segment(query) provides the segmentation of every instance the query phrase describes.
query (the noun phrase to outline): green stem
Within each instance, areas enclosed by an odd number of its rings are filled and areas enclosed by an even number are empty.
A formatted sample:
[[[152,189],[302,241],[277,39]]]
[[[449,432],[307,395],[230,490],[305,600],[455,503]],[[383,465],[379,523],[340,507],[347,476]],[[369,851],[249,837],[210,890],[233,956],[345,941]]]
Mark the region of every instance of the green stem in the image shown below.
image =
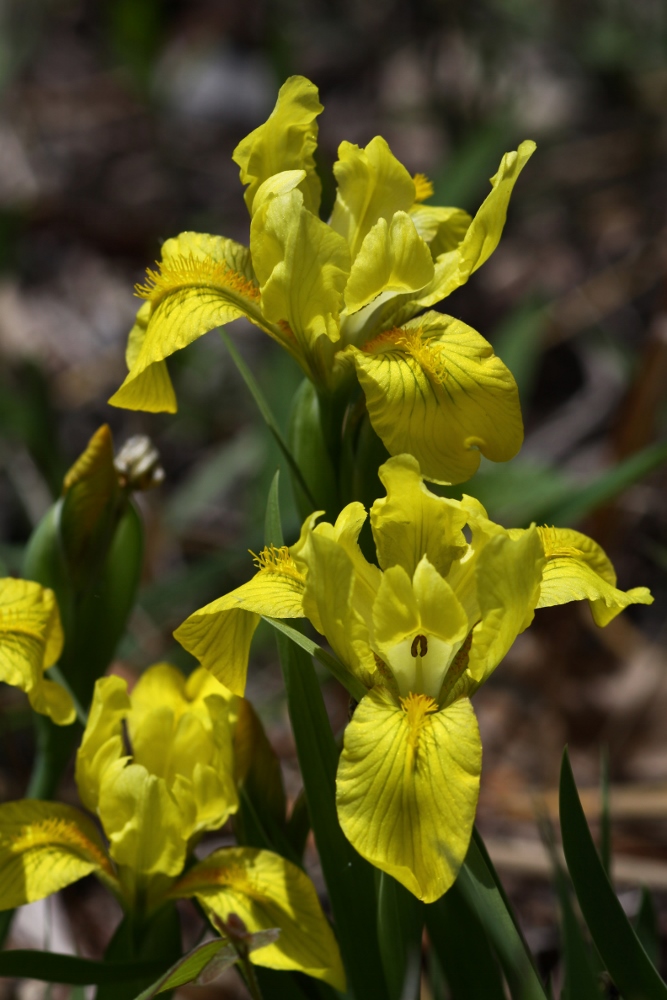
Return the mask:
[[[247,955],[240,955],[240,963],[243,969],[244,974],[247,986],[253,1000],[263,1000],[262,995],[255,971],[251,962]]]

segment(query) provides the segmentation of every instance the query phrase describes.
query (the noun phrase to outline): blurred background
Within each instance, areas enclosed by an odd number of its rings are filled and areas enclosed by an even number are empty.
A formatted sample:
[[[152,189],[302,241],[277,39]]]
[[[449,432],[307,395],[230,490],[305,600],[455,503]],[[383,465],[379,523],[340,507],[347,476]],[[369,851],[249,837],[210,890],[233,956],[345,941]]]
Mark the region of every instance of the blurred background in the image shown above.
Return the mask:
[[[271,112],[279,85],[292,73],[306,74],[319,86],[323,105],[319,152],[325,214],[334,197],[331,169],[341,139],[364,144],[380,133],[411,172],[425,172],[435,183],[435,203],[477,209],[503,152],[532,137],[539,146],[516,187],[502,244],[486,265],[442,306],[483,333],[518,378],[527,436],[521,455],[508,467],[486,465],[466,490],[480,496],[494,518],[506,524],[569,523],[596,537],[614,560],[622,588],[648,584],[657,598],[653,607],[634,608],[602,631],[578,605],[541,611],[476,701],[485,754],[479,824],[545,968],[557,950],[548,862],[537,837],[533,796],[543,794],[552,809],[562,746],[567,742],[592,821],[599,810],[600,747],[607,748],[612,786],[613,835],[619,887],[649,884],[667,918],[667,631],[665,627],[667,548],[665,387],[667,378],[667,8],[661,0],[245,0],[0,0],[0,573],[19,573],[25,539],[60,489],[63,474],[101,423],[110,423],[118,448],[131,433],[148,433],[159,448],[166,473],[165,485],[142,498],[148,536],[145,582],[117,668],[130,676],[162,658],[191,667],[170,633],[191,611],[248,578],[248,550],[261,547],[265,499],[279,456],[216,332],[208,335],[169,362],[180,406],[177,416],[136,414],[107,407],[106,400],[125,377],[124,346],[138,302],[132,291],[166,238],[188,228],[248,241],[248,219],[231,150]],[[112,906],[86,885],[63,894],[70,923],[18,921],[13,943],[78,949],[99,956],[116,918]],[[271,637],[258,632],[249,690],[283,762],[290,797],[301,786]],[[0,801],[23,795],[33,757],[28,704],[12,689],[0,688]],[[256,329],[239,320],[230,331],[283,425],[301,375],[290,359]],[[333,681],[322,680],[334,728],[345,724],[348,699]],[[45,986],[3,982],[0,997],[41,998]],[[288,535],[298,529],[285,474],[282,503]],[[232,981],[209,992],[211,997],[241,996]],[[639,904],[636,891],[622,895],[629,912]]]

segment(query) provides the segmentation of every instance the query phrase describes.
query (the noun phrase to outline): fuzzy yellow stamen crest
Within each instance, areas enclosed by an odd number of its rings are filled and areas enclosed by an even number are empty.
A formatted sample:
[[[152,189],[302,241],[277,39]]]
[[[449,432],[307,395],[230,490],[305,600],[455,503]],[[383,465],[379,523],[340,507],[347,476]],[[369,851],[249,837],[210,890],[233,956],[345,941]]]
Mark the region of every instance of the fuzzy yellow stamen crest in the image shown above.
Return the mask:
[[[438,703],[431,697],[423,694],[411,693],[405,697],[400,697],[400,703],[405,715],[409,729],[408,744],[413,751],[417,750],[420,734],[427,722],[429,715],[438,711]]]
[[[278,547],[271,545],[264,548],[258,555],[249,550],[260,573],[273,573],[291,576],[300,581],[304,579],[303,575],[298,569],[291,555],[287,546]]]
[[[563,557],[583,558],[583,554],[581,550],[573,546],[564,545],[558,536],[558,532],[556,528],[552,526],[540,526],[537,530],[543,545],[545,556],[548,559]]]
[[[173,291],[181,286],[202,285],[227,288],[246,298],[258,302],[260,298],[259,288],[251,281],[231,268],[224,262],[217,261],[209,257],[199,258],[192,254],[181,256],[169,261],[156,262],[157,271],[148,267],[145,284],[135,284],[135,295],[141,298],[151,300],[162,294]]]
[[[434,338],[424,337],[421,329],[407,330],[400,328],[395,328],[383,332],[364,345],[363,350],[368,353],[373,353],[377,350],[390,349],[392,345],[410,355],[419,365],[426,375],[436,382],[440,383],[444,382],[447,376],[446,363],[444,358],[442,345],[433,342]]]
[[[431,197],[434,192],[434,187],[432,183],[424,173],[417,173],[412,177],[415,185],[415,202],[421,202]]]

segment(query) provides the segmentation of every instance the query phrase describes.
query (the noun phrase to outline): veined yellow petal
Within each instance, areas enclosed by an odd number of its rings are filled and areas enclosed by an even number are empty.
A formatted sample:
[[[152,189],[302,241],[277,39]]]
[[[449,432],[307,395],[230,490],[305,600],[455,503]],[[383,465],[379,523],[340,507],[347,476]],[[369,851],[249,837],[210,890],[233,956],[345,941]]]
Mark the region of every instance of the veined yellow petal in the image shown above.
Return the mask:
[[[303,76],[292,76],[281,86],[275,107],[268,120],[248,135],[237,145],[232,158],[240,167],[240,181],[248,186],[244,196],[248,209],[253,215],[255,195],[260,185],[274,174],[290,170],[303,170],[305,175],[301,185],[306,206],[313,214],[319,211],[321,185],[315,167],[314,154],[317,144],[318,128],[316,118],[324,110],[318,99],[318,89]]]
[[[345,240],[305,207],[302,193],[297,189],[269,200],[254,216],[251,226],[250,243],[254,268],[260,285],[262,309],[265,317],[274,324],[288,323],[307,361],[317,339],[323,335],[335,342],[339,337],[339,317],[343,302],[343,292],[350,270],[349,252]]]
[[[434,270],[431,255],[428,247],[417,231],[411,216],[404,212],[396,212],[389,222],[381,217],[368,232],[353,263],[345,290],[345,304],[349,315],[353,314],[369,303],[383,292],[407,292],[420,290],[433,278]]]
[[[0,681],[19,688],[25,692],[34,710],[49,717],[58,725],[71,724],[75,718],[75,710],[70,696],[63,687],[44,677],[44,671],[54,664],[60,656],[63,644],[63,635],[57,603],[52,590],[43,588],[36,582],[3,577],[0,581]]]
[[[640,587],[624,592],[616,588],[616,574],[610,561],[600,546],[587,536],[568,528],[541,527],[537,529],[543,544],[546,558],[537,608],[567,603],[571,601],[587,599],[596,624],[603,627],[630,604],[650,604],[654,600],[648,588]]]
[[[461,699],[438,712],[436,703],[424,695],[411,696],[398,705],[386,691],[374,689],[359,703],[346,730],[337,779],[337,809],[343,831],[361,856],[402,883],[409,891],[426,902],[434,902],[453,884],[467,851],[475,815],[481,768],[481,744],[476,720],[469,700]]]
[[[438,699],[447,671],[470,629],[471,624],[448,582],[443,578],[424,556],[411,579],[401,565],[395,565],[384,572],[373,608],[373,645],[382,659],[390,668],[402,697],[414,692]]]
[[[366,236],[380,218],[389,223],[396,212],[408,212],[415,200],[415,183],[405,168],[391,152],[383,137],[377,136],[363,149],[349,142],[341,142],[338,152],[339,158],[334,165],[334,173],[338,186],[337,195],[331,219],[331,227],[345,238],[349,246],[352,260],[357,256]]]
[[[102,779],[98,807],[98,813],[109,842],[110,854],[117,864],[128,869],[133,878],[159,874],[175,877],[181,873],[185,861],[188,835],[193,825],[193,819],[189,809],[184,815],[182,807],[170,793],[164,780],[150,773],[142,765],[130,764],[121,769],[113,768],[107,771]]]
[[[126,681],[116,676],[102,677],[96,682],[87,724],[76,758],[75,775],[80,798],[85,807],[95,813],[98,808],[101,784],[109,769],[122,767],[127,759],[123,743],[122,724],[130,710],[130,699],[128,695]]]
[[[94,871],[113,887],[116,882],[114,871],[94,826],[79,810],[60,803],[25,800],[0,804],[0,910],[9,909],[44,898]]]
[[[252,952],[251,959],[256,964],[276,969],[294,969],[323,980],[341,991],[345,990],[345,976],[336,940],[322,911],[313,884],[303,871],[285,859],[269,851],[239,847],[219,849],[189,870],[172,888],[170,895],[176,898],[195,897],[208,909],[225,921],[232,912],[241,918],[250,932],[277,927],[281,932],[277,942]]]
[[[468,545],[462,530],[467,520],[466,512],[458,502],[434,495],[425,486],[417,460],[412,455],[404,454],[391,458],[380,467],[378,474],[387,492],[387,496],[376,500],[371,508],[370,517],[380,568],[385,570],[394,565],[401,565],[411,578],[423,556],[426,556],[443,578],[449,571],[453,560],[463,555]]]
[[[164,412],[175,413],[177,409],[176,397],[167,366],[166,361],[162,360],[150,364],[131,378],[127,377],[121,388],[111,398],[112,404],[131,409],[144,409],[150,412]],[[139,309],[133,326],[129,333],[125,357],[128,371],[132,372],[141,353],[153,307],[151,301],[145,301]]]
[[[357,579],[352,558],[342,545],[329,535],[314,531],[306,554],[308,569],[303,605],[305,614],[317,629],[323,634],[342,663],[367,686],[371,685],[376,672],[375,659],[369,645],[369,628],[371,624],[373,592]]]
[[[279,549],[269,547],[257,559],[260,570],[249,582],[193,613],[174,633],[176,640],[234,694],[244,695],[250,644],[261,614],[283,618],[303,617],[303,599],[305,580],[286,547]]]
[[[469,479],[478,468],[481,454],[494,461],[507,461],[517,453],[523,440],[523,428],[517,387],[512,375],[482,336],[462,322],[436,312],[429,312],[399,328],[385,332],[360,349],[349,347],[366,400],[370,421],[390,454],[410,453],[418,460],[424,478],[441,483],[457,483]]]
[[[428,244],[431,255],[433,259],[456,248],[463,240],[472,221],[471,215],[459,208],[416,204],[410,210],[410,216],[421,238]]]
[[[518,635],[531,623],[538,600],[544,564],[543,548],[536,528],[532,527],[513,538],[505,532],[492,537],[480,552],[476,565],[477,591],[481,620],[474,629],[468,664],[468,672],[477,685],[482,683],[502,660]]]
[[[204,234],[186,232],[165,242],[162,249],[162,258],[155,271],[149,269],[146,284],[137,287],[137,294],[148,300],[151,309],[141,308],[133,329],[127,355],[131,366],[125,381],[109,402],[113,405],[134,409],[175,411],[175,399],[163,360],[213,329],[243,316],[281,340],[281,335],[264,322],[259,303],[259,290],[255,282],[248,249],[230,239]]]

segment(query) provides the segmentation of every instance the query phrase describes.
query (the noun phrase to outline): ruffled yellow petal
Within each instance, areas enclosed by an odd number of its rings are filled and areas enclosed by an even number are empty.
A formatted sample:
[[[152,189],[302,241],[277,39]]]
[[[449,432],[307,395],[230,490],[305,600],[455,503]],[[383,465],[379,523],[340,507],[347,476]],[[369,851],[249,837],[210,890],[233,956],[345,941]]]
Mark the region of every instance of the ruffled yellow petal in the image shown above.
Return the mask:
[[[305,614],[317,629],[324,635],[341,662],[368,687],[376,672],[376,665],[369,643],[369,628],[371,624],[372,602],[376,592],[365,586],[363,580],[357,578],[353,561],[346,549],[330,535],[315,531],[304,555],[307,559],[308,571],[303,605]]]
[[[79,796],[84,806],[92,812],[97,812],[102,781],[112,768],[118,769],[123,767],[126,760],[122,731],[123,720],[127,718],[131,707],[126,681],[116,676],[100,678],[96,683],[88,720],[81,744],[77,753],[75,773]]]
[[[120,769],[112,768],[104,775],[101,785],[97,812],[109,841],[110,854],[117,864],[127,869],[133,883],[137,878],[160,874],[173,877],[179,875],[183,868],[186,856],[187,838],[193,824],[191,809],[185,811],[170,793],[164,780],[149,773],[142,765],[130,764]]]
[[[254,216],[251,226],[250,243],[254,268],[260,285],[262,309],[265,317],[274,324],[287,323],[297,342],[306,364],[317,339],[324,335],[334,342],[339,338],[340,311],[343,305],[343,291],[350,271],[350,256],[345,240],[305,207],[302,193],[297,189],[269,200]]]
[[[59,803],[24,800],[0,805],[0,910],[9,909],[44,898],[92,872],[96,872],[113,887],[116,882],[114,872],[93,824],[79,810]]]
[[[400,328],[385,332],[360,349],[349,347],[366,400],[371,423],[390,454],[408,453],[415,456],[426,479],[441,483],[457,483],[469,479],[478,469],[481,454],[494,461],[507,461],[517,453],[523,440],[523,428],[517,387],[512,375],[482,336],[462,322],[435,312],[430,312]]]
[[[234,694],[244,695],[250,644],[261,615],[284,618],[303,617],[303,599],[305,579],[297,567],[287,548],[268,548],[257,558],[261,569],[249,582],[193,613],[174,633],[176,640]]]
[[[567,603],[571,601],[587,599],[596,624],[603,627],[630,604],[651,604],[654,600],[648,588],[640,587],[624,592],[616,588],[616,574],[610,561],[600,546],[587,536],[568,528],[541,527],[537,529],[543,544],[546,558],[540,591],[538,608]]]
[[[477,724],[470,702],[464,698],[439,711],[434,701],[423,695],[411,696],[398,705],[386,691],[374,689],[359,703],[345,732],[344,745],[337,776],[337,809],[343,831],[359,853],[375,866],[393,876],[412,893],[426,902],[434,902],[453,884],[468,848],[477,803],[481,766],[481,744]]]
[[[169,664],[157,664],[147,670],[134,688],[131,698],[132,707],[127,720],[134,762],[144,766],[152,774],[164,779],[185,815],[192,813],[192,826],[182,830],[185,837],[202,830],[219,828],[238,807],[238,798],[233,776],[234,767],[232,733],[229,715],[229,698],[213,693],[192,700],[187,696],[185,675]]]
[[[186,232],[164,242],[160,264],[155,271],[149,269],[146,284],[137,287],[137,293],[149,303],[140,310],[130,336],[127,357],[130,369],[124,383],[109,401],[112,405],[155,412],[163,410],[175,412],[175,400],[164,359],[213,329],[243,316],[280,339],[280,332],[269,329],[263,319],[259,303],[259,291],[255,282],[248,249],[230,239],[204,234]]]
[[[416,691],[437,700],[447,671],[472,626],[452,589],[424,556],[419,563],[412,579],[400,565],[393,566],[384,572],[373,609],[373,646],[390,669],[402,697]]]
[[[421,238],[428,244],[431,255],[433,259],[456,248],[463,240],[472,221],[471,215],[459,208],[424,205],[416,204],[410,210],[410,216]]]
[[[518,635],[531,623],[538,600],[544,564],[543,548],[536,528],[532,527],[512,538],[509,533],[503,532],[492,537],[480,552],[476,563],[477,597],[482,620],[474,628],[468,664],[468,673],[477,685],[482,683],[502,660]]]
[[[60,656],[64,640],[57,603],[52,590],[43,588],[35,582],[10,578],[0,579],[0,681],[19,688],[25,692],[34,710],[49,717],[58,725],[71,724],[75,718],[75,710],[71,697],[62,686],[44,677],[44,671],[54,664]]]
[[[336,940],[322,911],[313,884],[303,871],[285,859],[269,851],[238,847],[218,850],[191,869],[172,889],[170,895],[177,898],[194,896],[208,909],[224,920],[233,912],[241,918],[250,932],[279,927],[281,932],[277,942],[252,952],[251,961],[270,968],[299,970],[326,982],[343,992],[345,988],[345,976]]]
[[[423,556],[427,556],[430,562],[442,576],[447,576],[453,560],[463,555],[468,545],[462,530],[467,520],[466,511],[455,501],[436,496],[426,488],[417,460],[410,454],[402,454],[390,459],[379,468],[378,473],[388,495],[376,500],[371,508],[370,517],[380,568],[385,570],[394,565],[401,565],[411,577]]]
[[[367,235],[381,218],[389,223],[396,212],[408,212],[415,200],[415,184],[409,173],[391,152],[387,143],[382,137],[377,136],[363,149],[349,142],[341,142],[338,152],[339,158],[334,165],[334,173],[338,186],[337,195],[331,218],[331,227],[345,238],[349,246],[352,260],[356,257]]]
[[[274,174],[290,170],[305,170],[305,176],[301,186],[306,207],[313,213],[317,213],[319,209],[321,186],[315,167],[314,154],[317,144],[318,128],[316,118],[324,110],[318,99],[318,89],[303,76],[292,76],[281,86],[275,107],[268,120],[253,131],[237,145],[232,158],[240,167],[240,176],[242,183],[248,186],[244,196],[249,211],[253,214],[255,194],[260,185]]]
[[[427,245],[418,233],[411,217],[406,212],[396,212],[389,222],[382,218],[369,230],[353,263],[345,290],[345,304],[349,315],[353,314],[384,292],[396,292],[401,293],[419,290],[432,280],[434,271],[431,255]]]

